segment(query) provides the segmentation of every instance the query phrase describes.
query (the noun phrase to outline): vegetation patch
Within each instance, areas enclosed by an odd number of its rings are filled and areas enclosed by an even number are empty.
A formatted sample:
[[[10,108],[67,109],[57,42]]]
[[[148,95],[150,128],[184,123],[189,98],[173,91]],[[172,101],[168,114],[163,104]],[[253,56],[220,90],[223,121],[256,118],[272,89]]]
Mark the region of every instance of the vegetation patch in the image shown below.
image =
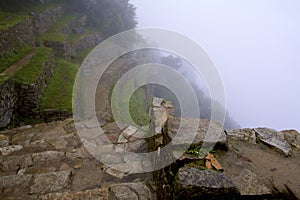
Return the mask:
[[[14,26],[19,23],[23,21],[24,19],[29,18],[29,15],[23,14],[19,14],[8,12],[0,12],[0,31],[2,31],[6,30],[11,27]]]
[[[30,53],[33,49],[32,47],[26,46],[22,46],[24,47],[17,48],[9,55],[0,58],[0,73],[7,69],[9,67],[13,64],[17,62],[23,58]]]
[[[67,36],[64,34],[60,33],[60,29],[65,25],[71,21],[76,19],[77,15],[73,14],[68,14],[70,15],[65,15],[55,22],[49,29],[46,33],[39,37],[38,41],[42,42],[49,41],[65,42],[67,40]]]
[[[30,62],[17,71],[14,76],[16,81],[20,83],[28,83],[30,84],[35,83],[35,82],[37,78],[40,74],[42,70],[43,64],[48,61],[49,61],[52,55],[52,49],[44,47],[39,47],[41,48],[38,48],[35,55],[34,54]]]
[[[62,43],[66,41],[67,37],[66,35],[58,33],[47,33],[45,34],[38,38],[40,39],[37,39],[41,42],[49,41],[62,42]]]
[[[138,88],[131,97],[129,104],[129,109],[131,117],[136,124],[143,126],[148,125],[150,120],[149,118],[147,106],[147,102],[145,94],[145,89],[141,88]]]
[[[78,65],[69,62],[61,58],[56,58],[56,65],[57,63],[56,69],[52,77],[46,90],[40,104],[40,109],[42,110],[49,109],[53,109],[68,110],[70,113],[72,110],[72,99],[73,87],[76,77],[78,69]]]
[[[74,62],[79,65],[81,65],[81,64],[83,61],[94,48],[94,47],[87,49],[80,52],[76,53],[76,58],[75,56]]]

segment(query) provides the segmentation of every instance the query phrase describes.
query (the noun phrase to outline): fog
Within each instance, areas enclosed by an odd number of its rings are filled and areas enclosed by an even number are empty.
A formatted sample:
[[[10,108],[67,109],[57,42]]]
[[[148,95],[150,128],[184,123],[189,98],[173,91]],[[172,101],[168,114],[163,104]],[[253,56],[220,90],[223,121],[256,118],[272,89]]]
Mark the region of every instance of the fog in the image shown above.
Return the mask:
[[[258,0],[238,1],[230,0],[226,1],[218,0],[207,1],[193,0],[180,1],[168,0],[130,0],[136,7],[138,27],[154,27],[170,29],[186,35],[203,47],[215,64],[222,77],[226,93],[226,108],[234,119],[243,127],[270,127],[278,130],[293,129],[300,131],[300,108],[299,104],[300,94],[300,55],[300,1],[296,0],[285,1],[275,0],[268,0],[262,1]]]

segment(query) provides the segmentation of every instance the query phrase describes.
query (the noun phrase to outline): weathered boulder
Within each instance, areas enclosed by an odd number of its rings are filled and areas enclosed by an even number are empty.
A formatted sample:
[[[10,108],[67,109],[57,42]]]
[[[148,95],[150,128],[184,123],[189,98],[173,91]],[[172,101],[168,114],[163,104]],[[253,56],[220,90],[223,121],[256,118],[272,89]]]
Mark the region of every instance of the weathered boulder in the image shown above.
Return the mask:
[[[108,193],[107,188],[99,188],[101,189],[96,189],[81,191],[74,191],[59,193],[52,193],[44,195],[41,196],[41,199],[44,200],[65,199],[63,200],[79,200],[86,199],[91,200],[95,199],[106,200],[108,199]]]
[[[149,200],[153,199],[153,195],[151,191],[144,182],[133,182],[131,183],[127,183],[117,184],[110,186],[109,190],[110,198],[118,200],[129,200],[127,199],[133,200],[137,200],[141,199],[145,200]]]
[[[233,199],[239,195],[238,191],[230,180],[225,177],[220,173],[216,171],[208,170],[200,170],[195,168],[189,167],[180,168],[175,178],[174,185],[174,191],[173,198],[176,199]]]
[[[256,135],[253,129],[246,128],[244,129],[240,129],[226,130],[226,134],[229,139],[240,141],[244,141],[249,143],[252,144],[256,144]]]
[[[5,147],[9,146],[10,141],[8,136],[2,135],[0,135],[0,147]]]
[[[300,133],[299,133],[295,130],[285,130],[280,132],[277,134],[282,135],[282,136],[291,146],[298,150],[300,150]]]
[[[284,154],[286,156],[287,156],[291,155],[292,151],[291,147],[288,143],[288,142],[283,139],[278,132],[272,129],[266,128],[257,128],[253,130],[256,132],[258,138],[263,142],[273,147]]]
[[[50,173],[40,174],[35,175],[34,179],[33,184],[30,188],[30,194],[40,193],[44,194],[46,193],[55,192],[63,189],[67,189],[69,186],[71,179],[70,180],[71,172],[72,171],[62,171],[58,172],[54,172]]]
[[[239,176],[236,176],[232,178],[234,184],[241,194],[243,196],[248,196],[255,197],[255,196],[259,198],[266,197],[270,197],[271,195],[271,190],[264,185],[264,184],[259,178],[256,174],[251,171],[247,169],[244,169],[240,174]]]

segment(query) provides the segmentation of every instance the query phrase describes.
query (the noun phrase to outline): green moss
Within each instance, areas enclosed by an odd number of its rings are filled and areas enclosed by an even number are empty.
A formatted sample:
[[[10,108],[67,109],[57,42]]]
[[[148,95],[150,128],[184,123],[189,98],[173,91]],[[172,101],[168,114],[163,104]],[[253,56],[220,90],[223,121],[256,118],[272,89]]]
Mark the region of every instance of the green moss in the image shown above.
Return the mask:
[[[77,73],[78,69],[78,65],[69,62],[61,58],[57,58],[57,64],[56,69],[51,79],[42,99],[40,104],[40,108],[41,110],[48,109],[56,109],[72,111],[72,97],[73,87]]]
[[[44,62],[49,61],[50,58],[52,53],[52,49],[44,47],[39,47],[41,48],[38,48],[35,55],[34,54],[30,62],[17,71],[14,76],[16,81],[20,83],[30,83],[28,84],[35,83],[35,82],[38,76],[40,75],[42,68]]]
[[[23,58],[33,50],[33,48],[28,46],[25,46],[18,48],[15,50],[10,54],[4,57],[1,57],[0,60],[0,73],[7,69],[9,67],[13,64],[17,62]]]

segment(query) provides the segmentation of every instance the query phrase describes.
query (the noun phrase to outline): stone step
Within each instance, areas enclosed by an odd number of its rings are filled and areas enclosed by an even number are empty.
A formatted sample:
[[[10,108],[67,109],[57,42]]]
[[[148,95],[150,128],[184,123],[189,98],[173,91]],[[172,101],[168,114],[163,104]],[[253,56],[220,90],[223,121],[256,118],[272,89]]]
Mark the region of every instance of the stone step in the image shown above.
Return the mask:
[[[41,199],[44,200],[57,200],[61,199],[68,200],[83,200],[81,199],[89,200],[95,200],[93,199],[102,200],[108,200],[108,189],[105,187],[101,187],[103,188],[89,190],[81,191],[74,191],[58,193],[52,193],[45,195],[40,196]]]

